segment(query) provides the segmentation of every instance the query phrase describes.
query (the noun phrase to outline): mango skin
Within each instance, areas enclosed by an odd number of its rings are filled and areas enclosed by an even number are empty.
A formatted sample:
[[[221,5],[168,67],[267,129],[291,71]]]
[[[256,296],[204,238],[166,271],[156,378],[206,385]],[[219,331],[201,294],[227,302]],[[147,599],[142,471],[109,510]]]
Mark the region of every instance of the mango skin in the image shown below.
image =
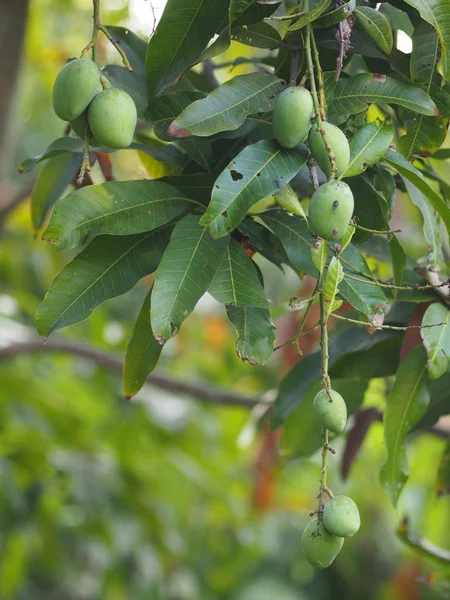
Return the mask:
[[[309,563],[315,567],[323,569],[330,566],[342,548],[345,540],[341,537],[333,536],[327,531],[322,522],[315,518],[308,524],[303,533],[302,540],[302,544],[305,555]]]
[[[333,535],[341,537],[346,537],[353,536],[360,529],[360,517],[358,507],[352,499],[342,494],[331,499],[325,506],[323,514],[323,523],[326,529]]]
[[[109,147],[118,149],[128,147],[132,141],[137,121],[137,114],[136,107],[133,100],[125,91],[114,88],[107,88],[95,97],[88,109],[88,121],[93,135],[101,144]]]
[[[72,121],[79,117],[86,109],[96,95],[103,89],[100,79],[100,72],[96,64],[92,60],[85,58],[72,60],[64,66],[59,73],[55,81],[53,89],[53,108],[58,117],[66,121]]]
[[[309,91],[303,87],[288,87],[279,94],[276,99],[273,114],[273,128],[275,136],[280,145],[288,149],[293,148],[305,138],[311,126],[311,119],[314,113],[314,107],[312,97]]]
[[[73,130],[81,139],[85,139],[86,132],[86,128],[88,121],[87,110],[74,120],[69,122],[69,123]],[[101,145],[92,133],[89,141],[89,145],[95,147],[101,146]]]
[[[337,171],[336,176],[343,174],[349,165],[350,157],[350,150],[348,141],[345,135],[339,128],[332,124],[327,122],[323,122],[323,126],[330,146],[334,152],[336,160]],[[311,152],[316,161],[322,170],[328,177],[331,172],[331,165],[321,133],[317,126],[313,126],[309,131],[308,142]]]
[[[326,390],[321,390],[316,395],[313,402],[313,410],[317,418],[325,428],[334,433],[341,433],[345,428],[347,420],[347,409],[346,404],[342,396],[334,390],[329,390],[331,398],[334,400],[331,402]]]
[[[345,232],[348,226],[354,210],[354,199],[350,187],[345,183],[341,181],[331,180],[318,188],[312,196],[309,207],[308,216],[309,224],[312,231],[318,236],[326,240],[335,241],[341,239]]]

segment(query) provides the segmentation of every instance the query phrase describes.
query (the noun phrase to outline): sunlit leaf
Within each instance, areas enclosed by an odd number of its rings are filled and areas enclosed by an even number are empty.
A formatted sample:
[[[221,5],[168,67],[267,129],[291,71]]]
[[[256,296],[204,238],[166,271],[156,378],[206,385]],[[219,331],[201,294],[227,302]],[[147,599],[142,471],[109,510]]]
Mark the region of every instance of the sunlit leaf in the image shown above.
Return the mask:
[[[438,498],[439,497],[450,494],[450,440],[448,440],[445,447],[439,464],[435,487]]]
[[[428,371],[430,379],[436,379],[442,376],[447,371],[450,355],[450,312],[448,308],[442,304],[438,303],[433,303],[427,308],[422,321],[423,328],[420,330],[424,346],[426,350],[428,358]],[[442,326],[426,327],[432,325],[437,325],[441,322]]]
[[[384,155],[388,149],[393,137],[394,133],[392,126],[385,122],[378,126],[374,123],[370,123],[361,127],[349,141],[350,151],[350,161],[348,166],[342,177],[351,177],[359,174],[365,171],[368,167],[377,163]]]
[[[249,362],[251,364],[262,364],[268,360],[272,354],[274,346],[276,329],[271,320],[269,310],[263,308],[249,307],[238,307],[229,305],[227,308],[227,314],[230,321],[237,332],[236,351],[241,360]]]
[[[390,54],[393,44],[393,37],[391,27],[385,15],[378,11],[372,8],[364,6],[358,6],[353,11],[353,13],[356,17],[357,22],[361,27],[375,42],[380,49],[386,54]]]
[[[231,35],[231,39],[246,45],[258,48],[267,49],[272,49],[277,47],[281,41],[281,37],[277,30],[266,22],[259,22],[246,26],[236,27],[232,29]]]

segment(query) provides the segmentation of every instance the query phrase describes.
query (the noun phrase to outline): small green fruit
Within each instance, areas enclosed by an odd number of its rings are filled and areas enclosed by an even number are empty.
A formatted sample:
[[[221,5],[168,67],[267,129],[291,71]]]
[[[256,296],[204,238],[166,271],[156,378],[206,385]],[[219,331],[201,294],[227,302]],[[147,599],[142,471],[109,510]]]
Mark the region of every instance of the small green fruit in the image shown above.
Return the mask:
[[[323,126],[330,146],[334,153],[336,161],[337,171],[336,175],[340,175],[345,172],[348,166],[350,158],[350,150],[348,141],[345,135],[339,128],[332,124],[327,122],[323,122]],[[310,130],[308,138],[308,143],[312,154],[320,167],[325,174],[329,177],[331,170],[331,165],[321,133],[317,126],[313,126]]]
[[[100,72],[96,64],[92,60],[85,58],[72,60],[64,66],[59,73],[55,81],[53,89],[53,108],[58,117],[66,121],[72,121],[81,115],[86,109],[96,95],[103,89],[100,79]]]
[[[353,195],[349,186],[345,183],[341,181],[331,180],[318,188],[314,193],[310,201],[308,219],[311,230],[318,236],[327,240],[331,240],[335,241],[341,239],[347,229],[354,210],[354,202]]]
[[[131,144],[133,137],[137,121],[137,114],[136,107],[133,100],[125,91],[114,88],[107,88],[95,97],[88,109],[88,119],[91,130],[95,138],[103,145],[113,148],[126,148]]]
[[[293,148],[305,138],[311,126],[311,119],[314,113],[314,107],[311,94],[305,87],[288,87],[279,94],[276,99],[273,114],[273,126],[275,137],[282,146],[289,149]]]
[[[87,110],[74,120],[69,122],[69,123],[73,130],[81,139],[85,140],[86,131],[86,127],[88,123]],[[96,147],[101,145],[95,137],[95,136],[91,135],[89,142],[90,146]]]
[[[325,568],[330,566],[342,548],[344,542],[343,538],[332,535],[327,531],[322,522],[315,518],[308,524],[303,533],[302,540],[303,549],[308,562],[312,565],[318,568]]]
[[[320,422],[325,428],[334,433],[340,433],[345,429],[347,418],[347,410],[345,402],[342,396],[337,392],[329,389],[330,397],[325,390],[321,390],[315,397],[313,403],[313,411]],[[332,401],[329,400],[331,395]]]
[[[323,523],[326,529],[333,535],[343,537],[353,536],[360,529],[360,517],[357,505],[351,498],[343,495],[339,495],[332,498],[325,506],[323,514]]]

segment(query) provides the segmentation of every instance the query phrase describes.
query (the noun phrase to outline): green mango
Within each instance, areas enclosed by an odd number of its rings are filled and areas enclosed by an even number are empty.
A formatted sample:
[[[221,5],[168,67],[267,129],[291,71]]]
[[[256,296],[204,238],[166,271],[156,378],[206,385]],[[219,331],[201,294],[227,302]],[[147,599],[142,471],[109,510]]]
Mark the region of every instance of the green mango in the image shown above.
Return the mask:
[[[336,176],[343,174],[347,168],[350,160],[350,150],[348,141],[342,130],[332,124],[327,122],[323,122],[323,126],[330,146],[334,153],[336,161],[337,170]],[[316,125],[309,130],[308,142],[311,152],[316,161],[322,170],[328,177],[331,172],[331,165],[321,133]]]
[[[72,121],[78,118],[86,109],[93,99],[103,88],[100,79],[100,72],[96,64],[92,60],[85,58],[73,60],[67,63],[60,71],[55,81],[53,88],[53,108],[58,117],[66,121]]]
[[[354,199],[350,187],[344,182],[335,180],[331,180],[318,188],[312,196],[309,207],[308,216],[309,225],[312,231],[318,236],[324,239],[335,241],[341,239],[347,229],[354,210]]]
[[[329,567],[342,548],[344,543],[344,539],[330,534],[319,519],[315,518],[308,524],[303,533],[302,540],[302,544],[305,555],[309,563],[314,566],[321,569]]]
[[[326,529],[333,535],[343,537],[353,536],[360,529],[360,517],[358,507],[352,499],[344,495],[340,495],[332,498],[325,506],[323,513],[323,523]]]
[[[133,100],[125,91],[114,88],[106,88],[94,98],[88,109],[88,117],[89,125],[94,136],[101,144],[109,147],[118,149],[128,147],[132,141],[137,121],[137,114],[136,107]]]
[[[329,390],[332,401],[325,390],[321,390],[316,395],[313,402],[313,410],[317,418],[325,428],[334,433],[341,433],[345,428],[347,420],[347,409],[346,404],[342,396],[334,390]]]
[[[314,113],[314,107],[311,94],[305,87],[289,87],[279,93],[276,99],[273,114],[273,126],[275,137],[282,146],[289,149],[293,148],[305,138],[311,126],[311,119]]]
[[[74,120],[69,122],[69,123],[73,130],[81,139],[85,139],[86,132],[86,128],[88,124],[88,120],[87,111],[85,111],[78,117]],[[93,147],[101,146],[101,144],[92,134],[89,141],[89,145]]]

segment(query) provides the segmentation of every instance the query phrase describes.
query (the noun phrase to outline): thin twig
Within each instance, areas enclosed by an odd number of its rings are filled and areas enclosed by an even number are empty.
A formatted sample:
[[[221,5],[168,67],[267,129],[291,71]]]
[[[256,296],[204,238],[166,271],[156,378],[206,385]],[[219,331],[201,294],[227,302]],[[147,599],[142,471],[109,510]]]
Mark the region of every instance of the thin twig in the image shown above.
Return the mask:
[[[343,24],[341,21],[338,26],[339,36],[339,54],[337,60],[336,70],[335,75],[335,80],[337,81],[341,74],[344,64],[344,57],[345,53],[344,42],[344,29]]]
[[[356,324],[366,326],[373,327],[377,329],[386,329],[400,331],[406,331],[410,329],[417,329],[441,327],[447,324],[443,322],[434,324],[420,325],[396,326],[380,324],[369,322],[365,322],[360,320],[354,319],[340,315],[336,313],[331,313],[332,317],[342,320]]]
[[[320,110],[322,120],[325,121],[326,119],[326,105],[324,87],[323,77],[318,50],[313,32],[311,32],[311,40],[314,60],[316,67],[319,90],[319,94]]]

